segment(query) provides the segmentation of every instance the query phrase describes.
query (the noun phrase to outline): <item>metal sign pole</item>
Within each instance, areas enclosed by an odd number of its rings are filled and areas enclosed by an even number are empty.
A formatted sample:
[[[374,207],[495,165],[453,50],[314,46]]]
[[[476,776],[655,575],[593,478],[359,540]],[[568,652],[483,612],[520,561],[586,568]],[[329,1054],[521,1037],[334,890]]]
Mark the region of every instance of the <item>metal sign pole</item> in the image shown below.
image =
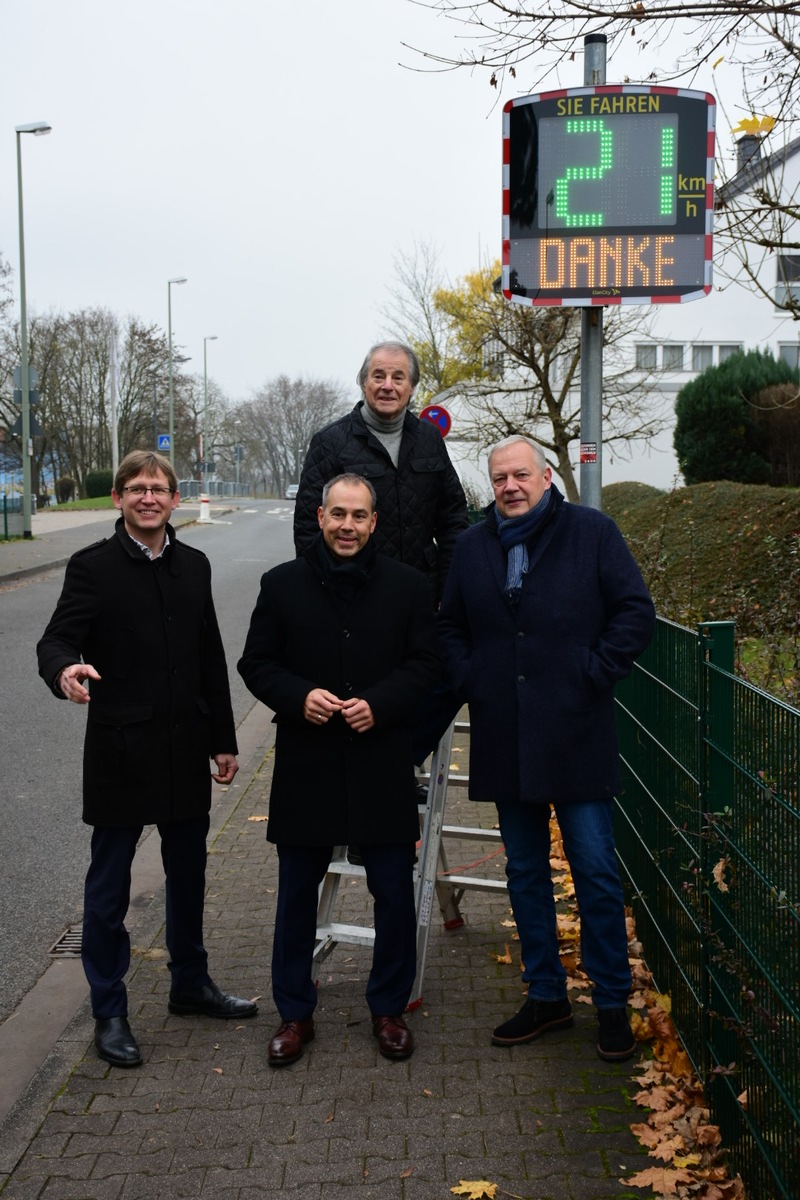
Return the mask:
[[[603,307],[599,305],[581,309],[581,401],[580,446],[580,504],[602,510],[602,397],[603,375]],[[595,86],[606,83],[606,35],[593,33],[584,39],[584,85]]]

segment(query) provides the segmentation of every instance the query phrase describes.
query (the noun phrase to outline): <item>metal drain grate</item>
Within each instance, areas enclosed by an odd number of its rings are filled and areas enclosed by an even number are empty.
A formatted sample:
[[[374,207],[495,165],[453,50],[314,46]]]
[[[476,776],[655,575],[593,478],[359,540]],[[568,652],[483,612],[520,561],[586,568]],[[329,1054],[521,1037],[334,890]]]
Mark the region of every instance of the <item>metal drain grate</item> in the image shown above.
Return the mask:
[[[72,926],[67,929],[48,951],[49,956],[57,958],[75,958],[81,956],[82,940],[82,926]]]

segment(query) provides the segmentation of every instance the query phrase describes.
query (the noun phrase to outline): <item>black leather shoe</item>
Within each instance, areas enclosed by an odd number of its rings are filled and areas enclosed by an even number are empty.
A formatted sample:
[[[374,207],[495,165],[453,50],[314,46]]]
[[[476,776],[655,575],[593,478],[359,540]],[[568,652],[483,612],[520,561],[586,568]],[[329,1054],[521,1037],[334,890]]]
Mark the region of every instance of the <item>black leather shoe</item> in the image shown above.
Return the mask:
[[[377,1038],[379,1051],[385,1057],[391,1059],[405,1059],[412,1055],[414,1048],[413,1036],[402,1017],[392,1016],[372,1016],[373,1035]]]
[[[170,1013],[183,1016],[199,1015],[222,1019],[241,1019],[253,1017],[258,1013],[257,1003],[223,993],[216,984],[212,982],[195,991],[191,992],[170,991],[168,1007]]]
[[[273,1067],[285,1066],[295,1062],[302,1056],[304,1045],[313,1040],[315,1035],[313,1017],[301,1020],[283,1021],[271,1039],[268,1048],[268,1064]]]
[[[142,1059],[139,1048],[131,1031],[127,1018],[119,1016],[95,1020],[95,1045],[100,1058],[114,1066],[129,1068],[141,1065]]]

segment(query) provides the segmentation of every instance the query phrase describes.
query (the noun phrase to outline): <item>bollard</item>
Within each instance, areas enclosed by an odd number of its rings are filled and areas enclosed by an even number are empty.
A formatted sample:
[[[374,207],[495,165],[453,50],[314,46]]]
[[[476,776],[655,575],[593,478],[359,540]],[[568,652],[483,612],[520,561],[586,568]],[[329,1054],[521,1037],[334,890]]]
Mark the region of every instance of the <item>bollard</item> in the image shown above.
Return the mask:
[[[199,498],[200,500],[200,509],[199,522],[210,522],[211,519],[210,514],[209,498],[207,494],[201,494]]]

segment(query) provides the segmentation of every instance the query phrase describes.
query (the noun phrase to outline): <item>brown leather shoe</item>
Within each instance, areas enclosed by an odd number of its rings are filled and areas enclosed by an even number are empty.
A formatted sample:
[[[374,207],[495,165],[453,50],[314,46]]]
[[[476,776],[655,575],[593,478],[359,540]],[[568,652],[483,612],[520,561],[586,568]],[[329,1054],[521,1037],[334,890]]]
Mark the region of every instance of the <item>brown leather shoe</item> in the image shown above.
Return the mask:
[[[268,1048],[268,1065],[275,1067],[288,1065],[295,1062],[302,1056],[304,1045],[313,1040],[315,1035],[313,1017],[302,1020],[294,1020],[282,1022],[271,1039]]]
[[[404,1059],[411,1056],[414,1049],[413,1036],[402,1017],[394,1016],[372,1016],[373,1035],[377,1038],[380,1053],[385,1057],[391,1059]]]

